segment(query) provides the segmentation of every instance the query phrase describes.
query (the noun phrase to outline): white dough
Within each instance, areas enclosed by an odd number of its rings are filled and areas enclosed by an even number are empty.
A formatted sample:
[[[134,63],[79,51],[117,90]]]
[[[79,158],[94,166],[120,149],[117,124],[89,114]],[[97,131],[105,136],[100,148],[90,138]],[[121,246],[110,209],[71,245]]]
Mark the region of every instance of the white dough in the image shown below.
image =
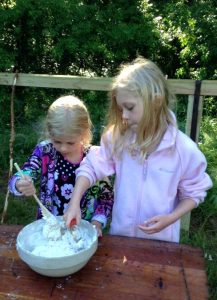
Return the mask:
[[[49,218],[50,219],[45,219],[44,225],[34,232],[31,237],[32,245],[28,245],[32,249],[31,253],[38,256],[49,257],[62,257],[74,254],[87,248],[90,247],[93,241],[93,237],[90,237],[87,230],[84,228],[79,228],[79,225],[74,226],[72,230],[68,230],[65,226],[64,221],[62,221],[58,224]]]

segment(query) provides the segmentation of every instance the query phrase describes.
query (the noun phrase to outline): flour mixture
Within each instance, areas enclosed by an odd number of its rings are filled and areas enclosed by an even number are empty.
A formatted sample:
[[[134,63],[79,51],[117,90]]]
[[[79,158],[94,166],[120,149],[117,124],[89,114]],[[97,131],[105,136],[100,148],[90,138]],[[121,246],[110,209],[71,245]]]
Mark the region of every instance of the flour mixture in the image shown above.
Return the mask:
[[[89,237],[88,230],[83,227],[79,227],[79,225],[75,225],[71,230],[67,229],[63,220],[60,218],[60,225],[56,226],[51,218],[47,218],[49,219],[44,219],[42,226],[38,226],[32,234],[28,241],[30,250],[31,248],[31,253],[37,256],[48,257],[46,258],[55,257],[62,257],[74,254],[87,248],[91,245],[93,241],[93,237]]]

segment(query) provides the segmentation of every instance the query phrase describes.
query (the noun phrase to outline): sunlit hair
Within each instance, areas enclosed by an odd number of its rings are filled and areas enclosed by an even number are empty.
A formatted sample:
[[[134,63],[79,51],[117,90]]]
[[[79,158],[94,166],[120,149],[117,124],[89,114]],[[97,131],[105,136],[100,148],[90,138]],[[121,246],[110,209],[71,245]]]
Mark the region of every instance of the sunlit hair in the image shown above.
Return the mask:
[[[169,124],[174,123],[169,107],[169,103],[176,98],[169,90],[166,78],[156,64],[149,60],[142,57],[139,57],[131,63],[122,65],[119,74],[114,78],[110,94],[110,105],[108,117],[108,124],[105,131],[112,130],[113,146],[113,153],[120,155],[129,141],[129,131],[122,119],[122,113],[117,104],[116,97],[118,90],[123,89],[138,95],[143,103],[143,117],[138,126],[137,130],[136,141],[128,148],[130,152],[136,148],[141,150],[141,154],[143,158],[155,149],[159,143]]]
[[[92,138],[91,129],[92,124],[90,118],[89,114],[86,107],[83,102],[74,96],[69,95],[61,97],[52,103],[48,110],[47,116],[45,122],[45,127],[46,137],[51,139],[61,137],[80,138],[83,145],[87,147],[90,143]]]

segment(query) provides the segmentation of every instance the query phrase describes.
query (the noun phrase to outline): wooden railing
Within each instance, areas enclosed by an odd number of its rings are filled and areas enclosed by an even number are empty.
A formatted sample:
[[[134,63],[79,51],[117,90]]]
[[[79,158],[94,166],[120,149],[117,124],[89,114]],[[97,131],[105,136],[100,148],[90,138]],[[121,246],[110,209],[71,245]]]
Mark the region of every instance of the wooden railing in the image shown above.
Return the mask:
[[[11,73],[0,73],[0,85],[12,86],[16,81],[16,86],[29,87],[51,88],[70,89],[105,91],[109,91],[112,82],[112,78],[98,77],[86,77],[63,75],[32,74],[19,73],[15,82],[15,74]],[[217,80],[207,80],[199,81],[184,79],[168,79],[168,83],[173,93],[177,95],[188,95],[188,104],[186,126],[185,131],[196,143],[198,140],[203,107],[203,100],[204,96],[217,96]],[[188,232],[190,221],[190,213],[182,218],[182,229]]]
[[[19,86],[37,87],[48,88],[72,89],[89,90],[108,91],[113,78],[97,77],[83,77],[79,76],[59,75],[35,74],[31,74],[19,73],[16,85]],[[169,84],[173,93],[175,94],[190,95],[194,95],[195,85],[195,80],[181,79],[168,79]],[[217,80],[202,80],[201,93],[200,91],[201,96],[217,96]],[[12,85],[13,83],[14,73],[0,73],[0,85]]]

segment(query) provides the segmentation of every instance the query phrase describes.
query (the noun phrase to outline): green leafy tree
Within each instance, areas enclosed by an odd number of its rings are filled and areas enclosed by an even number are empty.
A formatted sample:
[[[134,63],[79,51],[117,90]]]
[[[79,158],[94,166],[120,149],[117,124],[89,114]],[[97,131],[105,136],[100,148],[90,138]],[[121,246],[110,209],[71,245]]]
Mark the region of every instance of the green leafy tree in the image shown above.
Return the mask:
[[[161,0],[159,1],[152,1],[154,8],[154,12],[159,14],[155,20],[158,28],[162,33],[161,38],[162,42],[165,46],[163,50],[167,51],[163,54],[161,51],[161,59],[164,64],[168,66],[168,72],[173,69],[172,77],[185,78],[208,79],[216,79],[217,77],[217,23],[217,8],[215,0],[203,1],[205,0],[188,1],[184,0],[174,1],[176,0],[168,1]],[[170,53],[169,59],[168,57],[167,53]]]
[[[61,74],[87,74],[87,72],[100,76],[111,74],[122,61],[130,60],[139,54],[149,57],[154,53],[156,48],[159,48],[159,35],[155,28],[153,21],[153,15],[147,4],[145,9],[141,10],[137,0],[128,2],[122,0],[116,1],[88,1],[40,0],[34,1],[18,0],[10,7],[1,6],[1,14],[0,29],[4,34],[0,44],[0,52],[4,53],[5,61],[0,67],[2,71],[8,69],[12,66],[16,66],[20,72],[25,72]]]

